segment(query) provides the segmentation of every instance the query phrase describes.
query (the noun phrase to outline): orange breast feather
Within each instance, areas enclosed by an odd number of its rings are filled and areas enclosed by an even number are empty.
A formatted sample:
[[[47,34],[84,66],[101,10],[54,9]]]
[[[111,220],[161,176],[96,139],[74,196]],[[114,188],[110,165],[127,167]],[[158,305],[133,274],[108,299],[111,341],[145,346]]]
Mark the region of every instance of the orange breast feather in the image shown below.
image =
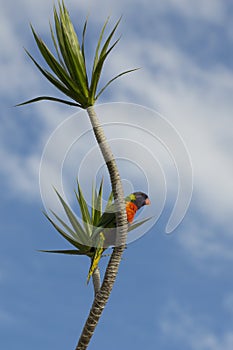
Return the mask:
[[[136,205],[135,204],[131,202],[127,202],[126,205],[126,207],[127,219],[129,223],[132,223],[134,219],[134,217],[138,209]]]

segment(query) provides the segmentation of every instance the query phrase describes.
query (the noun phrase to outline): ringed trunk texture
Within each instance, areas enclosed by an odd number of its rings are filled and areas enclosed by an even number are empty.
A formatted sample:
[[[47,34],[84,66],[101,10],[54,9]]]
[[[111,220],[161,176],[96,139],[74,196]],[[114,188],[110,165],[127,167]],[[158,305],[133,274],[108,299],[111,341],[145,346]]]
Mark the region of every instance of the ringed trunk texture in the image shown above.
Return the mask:
[[[125,207],[125,203],[123,189],[118,168],[110,147],[108,143],[101,125],[96,114],[93,106],[87,107],[87,112],[89,116],[97,142],[99,146],[109,172],[113,194],[116,205],[117,238],[119,245],[115,247],[109,261],[105,274],[102,286],[96,294],[88,317],[76,348],[75,350],[86,350],[96,327],[107,302],[113,287],[117,274],[122,255],[124,251],[126,242],[128,225],[127,227],[127,219]]]

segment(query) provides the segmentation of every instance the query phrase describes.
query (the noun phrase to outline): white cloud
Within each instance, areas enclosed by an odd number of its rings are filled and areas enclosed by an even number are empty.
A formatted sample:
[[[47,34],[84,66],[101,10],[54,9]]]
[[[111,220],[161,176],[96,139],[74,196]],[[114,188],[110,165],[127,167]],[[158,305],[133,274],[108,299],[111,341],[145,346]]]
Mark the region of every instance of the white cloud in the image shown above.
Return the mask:
[[[233,102],[231,97],[233,90],[233,73],[225,68],[217,67],[207,70],[198,66],[187,56],[174,47],[167,47],[160,44],[154,46],[149,43],[143,47],[145,52],[150,52],[148,59],[152,66],[151,70],[145,69],[120,83],[124,85],[123,92],[118,98],[122,98],[127,88],[131,91],[136,101],[147,103],[158,109],[178,130],[184,139],[190,152],[195,174],[195,190],[202,199],[199,204],[203,210],[209,211],[215,219],[229,217],[233,200],[233,194],[231,176],[233,170],[232,159],[233,136],[232,131],[233,122],[232,117]],[[131,45],[129,52],[132,57],[127,54],[116,57],[116,64],[125,60],[133,61],[133,57],[143,61],[142,54],[137,46]],[[153,64],[152,57],[156,57]]]
[[[197,268],[216,274],[217,273],[221,273],[224,268],[224,263],[232,262],[233,258],[232,251],[232,240],[231,229],[220,225],[216,227],[216,223],[211,224],[207,219],[203,220],[191,219],[189,220],[185,220],[185,224],[183,224],[181,230],[177,233],[179,242],[189,257],[193,259],[193,262]]]
[[[232,221],[233,187],[231,178],[233,171],[232,155],[233,143],[233,122],[232,118],[233,102],[232,98],[233,86],[233,75],[231,70],[224,66],[224,62],[206,67],[199,66],[189,55],[182,51],[172,43],[154,43],[150,40],[144,41],[143,49],[132,40],[127,47],[123,47],[113,58],[113,67],[125,67],[125,62],[136,62],[136,66],[145,66],[142,70],[118,83],[119,89],[112,87],[118,99],[124,99],[124,95],[130,93],[135,102],[151,105],[164,115],[176,127],[183,138],[190,152],[194,173],[194,203],[192,207],[205,219],[205,226],[200,223],[195,214],[189,213],[189,218],[181,229],[180,242],[190,255],[200,259],[219,258],[223,261],[232,260],[232,237],[231,233]]]
[[[187,19],[200,19],[211,22],[219,22],[226,16],[226,7],[224,3],[219,0],[208,0],[204,2],[200,0],[193,2],[185,0],[170,0],[160,1],[146,0],[142,3],[140,0],[114,1],[102,0],[100,4],[92,0],[88,0],[85,4],[83,3],[78,4],[79,8],[80,9],[88,11],[88,9],[93,16],[93,20],[99,21],[109,15],[123,14],[138,13],[136,10],[140,9],[141,13],[140,14],[149,12],[155,16],[157,15],[175,12]],[[75,0],[66,1],[69,8],[77,8],[77,3]],[[100,16],[94,16],[95,13],[99,13]]]
[[[183,309],[181,306],[174,302],[172,303],[168,303],[161,318],[160,325],[163,335],[167,342],[179,345],[183,348],[203,350],[231,350],[233,347],[233,329],[230,328],[218,333],[211,328],[211,315],[208,316],[204,315],[199,316],[195,315],[188,310]]]
[[[178,0],[168,0],[161,3],[161,8],[166,12],[169,10],[177,11],[179,13],[184,17],[206,20],[213,22],[217,22],[221,21],[224,17],[226,8],[222,1],[218,0],[208,0],[204,2],[200,0],[196,1]]]
[[[1,148],[0,153],[1,170],[0,172],[4,179],[8,189],[11,189],[7,191],[9,197],[14,196],[20,196],[25,199],[29,199],[39,197],[39,192],[38,179],[40,156],[35,154],[28,157],[24,157],[8,152]]]

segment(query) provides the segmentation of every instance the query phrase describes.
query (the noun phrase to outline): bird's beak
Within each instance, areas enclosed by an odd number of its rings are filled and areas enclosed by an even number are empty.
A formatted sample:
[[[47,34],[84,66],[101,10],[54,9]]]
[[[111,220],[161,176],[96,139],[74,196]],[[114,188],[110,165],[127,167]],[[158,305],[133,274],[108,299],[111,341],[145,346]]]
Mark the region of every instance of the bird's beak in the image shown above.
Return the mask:
[[[151,203],[148,197],[145,201],[145,205],[150,205]]]

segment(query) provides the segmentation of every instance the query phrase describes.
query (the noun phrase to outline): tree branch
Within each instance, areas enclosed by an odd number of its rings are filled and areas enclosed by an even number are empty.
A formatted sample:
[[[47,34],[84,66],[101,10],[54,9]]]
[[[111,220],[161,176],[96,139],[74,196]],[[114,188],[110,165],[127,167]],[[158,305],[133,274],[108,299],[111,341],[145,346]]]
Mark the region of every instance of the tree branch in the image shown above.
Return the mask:
[[[94,271],[92,277],[93,284],[95,295],[99,292],[101,286],[100,273],[99,267],[97,265],[97,267]]]

